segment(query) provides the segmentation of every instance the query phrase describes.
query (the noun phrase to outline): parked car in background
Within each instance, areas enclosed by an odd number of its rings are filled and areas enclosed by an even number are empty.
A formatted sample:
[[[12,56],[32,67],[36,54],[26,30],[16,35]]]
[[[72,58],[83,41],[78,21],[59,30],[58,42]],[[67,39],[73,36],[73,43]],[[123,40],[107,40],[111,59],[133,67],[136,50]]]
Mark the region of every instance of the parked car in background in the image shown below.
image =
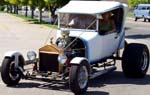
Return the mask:
[[[35,13],[39,13],[39,9],[37,7],[34,11]],[[43,12],[47,9],[44,8],[42,8],[42,12]]]
[[[22,10],[25,11],[27,10],[28,11],[32,10],[31,9],[31,7],[29,6],[22,6]]]
[[[139,19],[144,19],[144,23],[147,19],[150,23],[150,4],[139,4],[139,5],[135,7],[134,11],[135,21],[137,21]]]

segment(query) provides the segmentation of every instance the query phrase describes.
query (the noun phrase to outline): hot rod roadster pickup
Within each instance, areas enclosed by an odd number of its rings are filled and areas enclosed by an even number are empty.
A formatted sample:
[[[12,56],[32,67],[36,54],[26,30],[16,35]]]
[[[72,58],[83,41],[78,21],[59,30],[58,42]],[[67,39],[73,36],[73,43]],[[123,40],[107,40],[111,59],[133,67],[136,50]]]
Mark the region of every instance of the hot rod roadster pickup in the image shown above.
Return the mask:
[[[132,43],[130,44],[126,44],[125,37],[125,19],[128,9],[127,5],[118,2],[112,1],[70,1],[68,4],[58,10],[58,29],[56,35],[56,40],[55,42],[51,40],[50,42],[39,49],[39,58],[36,57],[37,54],[33,51],[28,52],[27,55],[29,60],[25,61],[21,53],[16,51],[8,52],[6,53],[3,61],[2,66],[1,74],[3,82],[7,85],[17,85],[21,78],[30,78],[40,76],[44,78],[46,77],[52,79],[68,82],[70,88],[73,93],[78,94],[87,90],[89,80],[112,71],[116,70],[116,60],[122,60],[122,68],[123,72],[126,77],[137,78],[141,78],[145,76],[149,66],[149,52],[147,46],[143,44]],[[106,23],[106,28],[103,23],[104,19],[104,14],[109,13],[110,18],[106,17],[114,24]],[[31,72],[25,69],[24,66],[28,65],[33,63],[33,67]],[[111,29],[113,24],[113,31],[102,31],[101,28],[106,29]],[[119,50],[123,50],[123,55],[119,54]]]

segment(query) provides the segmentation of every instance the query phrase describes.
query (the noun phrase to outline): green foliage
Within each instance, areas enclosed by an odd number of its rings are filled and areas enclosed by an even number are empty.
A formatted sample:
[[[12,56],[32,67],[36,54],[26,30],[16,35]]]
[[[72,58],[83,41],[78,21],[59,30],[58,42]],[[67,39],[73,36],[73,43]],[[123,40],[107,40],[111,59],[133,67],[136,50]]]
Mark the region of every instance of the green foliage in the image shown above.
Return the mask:
[[[22,6],[23,5],[28,5],[28,0],[19,0]]]
[[[150,0],[128,0],[129,2],[130,7],[134,7],[138,5],[139,4],[149,4],[150,2]]]
[[[16,11],[17,13],[17,5],[30,6],[31,6],[32,12],[32,18],[34,14],[34,9],[37,7],[39,10],[39,20],[41,23],[42,19],[42,8],[46,7],[46,5],[49,9],[51,13],[51,16],[55,16],[55,12],[58,7],[61,7],[68,3],[70,0],[0,0],[1,3],[3,1],[7,2],[7,5],[10,6],[10,13],[12,13],[12,5],[16,5],[14,7],[15,11],[14,12]],[[26,12],[26,17],[27,15],[27,10]]]
[[[6,6],[0,6],[0,11],[4,11],[5,7]]]
[[[45,5],[49,6],[53,6],[58,8],[59,7],[63,6],[69,2],[71,0],[0,0],[0,4],[4,3],[5,2],[10,3],[8,4],[18,5],[22,4],[20,5],[27,5],[41,7],[41,8],[45,7]]]
[[[5,0],[3,1],[7,4],[9,4],[9,0]]]
[[[0,0],[0,5],[6,4],[5,3],[5,1],[4,0]]]
[[[21,4],[20,3],[20,1],[18,0],[8,0],[10,4],[17,5]]]
[[[61,7],[68,3],[70,0],[57,0],[58,7]]]
[[[36,6],[40,9],[42,9],[45,5],[45,4],[44,0],[36,0]]]
[[[44,0],[47,6],[52,6],[59,7],[63,6],[69,2],[71,0]]]
[[[36,3],[37,5],[37,0],[28,0],[28,5],[32,7],[36,7],[37,6]]]

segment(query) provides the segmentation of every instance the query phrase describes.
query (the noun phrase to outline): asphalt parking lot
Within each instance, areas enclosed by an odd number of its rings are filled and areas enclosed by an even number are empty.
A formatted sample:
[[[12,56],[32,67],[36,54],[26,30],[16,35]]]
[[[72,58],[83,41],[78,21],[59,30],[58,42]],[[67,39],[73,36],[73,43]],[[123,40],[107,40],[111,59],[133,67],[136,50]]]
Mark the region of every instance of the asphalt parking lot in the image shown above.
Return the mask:
[[[1,63],[5,52],[12,50],[16,50],[22,52],[25,57],[27,52],[29,50],[34,50],[38,52],[39,48],[44,45],[51,30],[50,28],[44,26],[32,24],[25,21],[19,18],[10,15],[5,13],[0,13],[0,40],[0,48],[1,46],[0,53],[0,61]],[[125,78],[122,72],[121,66],[121,62],[119,60],[117,63],[117,70],[113,72],[106,75],[104,75],[90,81],[88,90],[86,94],[89,95],[146,95],[150,92],[149,87],[150,89],[150,71],[149,69],[148,73],[144,79],[131,79]],[[21,80],[19,85],[12,87],[7,87],[0,79],[0,89],[1,95],[73,95],[73,94],[69,89],[68,85],[66,84],[55,81],[46,80],[40,81],[42,80]],[[150,46],[149,39],[150,41],[150,26],[149,28],[150,23],[139,20],[138,22],[134,22],[134,18],[127,18],[126,27],[126,37],[128,42],[144,43]],[[51,35],[52,36],[56,35],[54,31]]]

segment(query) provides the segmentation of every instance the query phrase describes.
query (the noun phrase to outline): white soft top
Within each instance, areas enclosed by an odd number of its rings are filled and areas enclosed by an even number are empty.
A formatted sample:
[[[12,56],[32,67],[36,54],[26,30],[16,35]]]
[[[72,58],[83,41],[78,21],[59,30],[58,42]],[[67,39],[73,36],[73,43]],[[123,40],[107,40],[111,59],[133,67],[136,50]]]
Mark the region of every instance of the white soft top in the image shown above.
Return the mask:
[[[102,13],[113,10],[122,6],[122,4],[118,2],[112,1],[70,1],[69,3],[60,9],[59,8],[58,13],[73,13],[77,14],[75,13],[80,14],[97,14]]]

